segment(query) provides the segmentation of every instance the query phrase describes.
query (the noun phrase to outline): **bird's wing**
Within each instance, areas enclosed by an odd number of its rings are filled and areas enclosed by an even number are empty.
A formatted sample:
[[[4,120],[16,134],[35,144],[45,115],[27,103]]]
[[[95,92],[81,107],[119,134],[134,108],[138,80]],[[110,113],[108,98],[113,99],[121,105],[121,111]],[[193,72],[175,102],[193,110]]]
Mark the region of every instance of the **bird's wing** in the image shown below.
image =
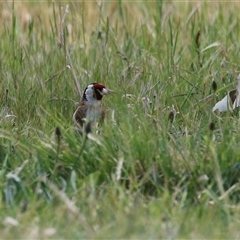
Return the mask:
[[[86,116],[87,112],[87,110],[86,106],[85,106],[82,104],[80,104],[77,108],[73,115],[73,120],[75,124],[81,127],[82,127],[85,121]]]
[[[105,116],[105,110],[102,106],[102,113],[101,111],[100,121],[103,122],[104,122]]]

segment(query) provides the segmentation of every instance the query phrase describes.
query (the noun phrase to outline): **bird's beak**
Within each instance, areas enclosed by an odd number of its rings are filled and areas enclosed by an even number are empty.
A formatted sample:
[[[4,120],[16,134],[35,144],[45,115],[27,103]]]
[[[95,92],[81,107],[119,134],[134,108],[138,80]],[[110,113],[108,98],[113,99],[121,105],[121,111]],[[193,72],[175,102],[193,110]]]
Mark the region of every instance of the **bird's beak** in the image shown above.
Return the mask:
[[[110,89],[106,89],[108,93],[107,94],[117,93],[115,91]]]
[[[101,91],[97,89],[98,92],[102,95],[108,95],[109,94],[114,93],[116,92],[110,89],[103,88],[102,91]]]

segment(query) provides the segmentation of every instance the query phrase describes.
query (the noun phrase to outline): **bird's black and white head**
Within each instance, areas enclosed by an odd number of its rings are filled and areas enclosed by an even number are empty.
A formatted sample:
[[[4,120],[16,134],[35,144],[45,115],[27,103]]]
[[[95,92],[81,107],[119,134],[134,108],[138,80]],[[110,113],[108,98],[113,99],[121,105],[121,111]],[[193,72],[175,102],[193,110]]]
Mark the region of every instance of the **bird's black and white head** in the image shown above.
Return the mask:
[[[83,97],[84,100],[90,103],[93,103],[97,101],[101,101],[101,100],[103,96],[108,94],[112,92],[112,91],[106,88],[103,84],[99,83],[92,83],[87,86],[84,92]]]
[[[77,128],[82,128],[85,122],[86,123],[92,123],[99,119],[102,121],[104,118],[104,107],[101,102],[102,99],[104,95],[107,95],[115,92],[111,90],[106,88],[103,84],[99,83],[92,83],[88,85],[84,91],[82,99],[79,103],[79,104],[73,115],[73,121]]]

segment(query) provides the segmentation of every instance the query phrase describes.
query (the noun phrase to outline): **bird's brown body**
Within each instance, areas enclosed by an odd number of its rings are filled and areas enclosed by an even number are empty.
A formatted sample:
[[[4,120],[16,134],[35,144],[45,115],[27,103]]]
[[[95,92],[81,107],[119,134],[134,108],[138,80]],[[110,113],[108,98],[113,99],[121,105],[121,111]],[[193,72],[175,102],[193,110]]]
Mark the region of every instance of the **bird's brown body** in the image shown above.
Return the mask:
[[[106,95],[110,93],[110,90],[107,90],[103,84],[98,83],[94,83],[89,85],[88,86],[85,90],[82,98],[78,106],[73,115],[73,120],[76,127],[81,128],[82,128],[85,123],[92,123],[98,121],[103,121],[105,116],[105,113],[104,108],[102,104],[102,99],[103,95]]]
[[[82,127],[84,123],[88,121],[88,120],[93,122],[94,121],[98,120],[103,121],[105,116],[105,112],[103,107],[102,104],[96,105],[97,106],[90,104],[87,103],[83,100],[82,99],[76,110],[74,113],[73,118],[74,123],[79,126]]]

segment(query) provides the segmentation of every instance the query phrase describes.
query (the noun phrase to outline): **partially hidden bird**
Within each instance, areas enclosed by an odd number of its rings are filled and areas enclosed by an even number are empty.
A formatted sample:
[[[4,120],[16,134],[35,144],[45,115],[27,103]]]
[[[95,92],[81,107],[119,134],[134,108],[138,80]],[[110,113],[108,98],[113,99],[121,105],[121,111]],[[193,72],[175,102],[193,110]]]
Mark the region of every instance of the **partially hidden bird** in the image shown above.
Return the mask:
[[[84,91],[82,98],[79,103],[73,115],[73,121],[78,130],[82,130],[83,126],[88,124],[92,125],[92,123],[100,121],[101,123],[104,119],[105,115],[104,105],[103,107],[102,100],[103,96],[115,92],[112,90],[108,89],[101,83],[92,83],[88,85]]]

